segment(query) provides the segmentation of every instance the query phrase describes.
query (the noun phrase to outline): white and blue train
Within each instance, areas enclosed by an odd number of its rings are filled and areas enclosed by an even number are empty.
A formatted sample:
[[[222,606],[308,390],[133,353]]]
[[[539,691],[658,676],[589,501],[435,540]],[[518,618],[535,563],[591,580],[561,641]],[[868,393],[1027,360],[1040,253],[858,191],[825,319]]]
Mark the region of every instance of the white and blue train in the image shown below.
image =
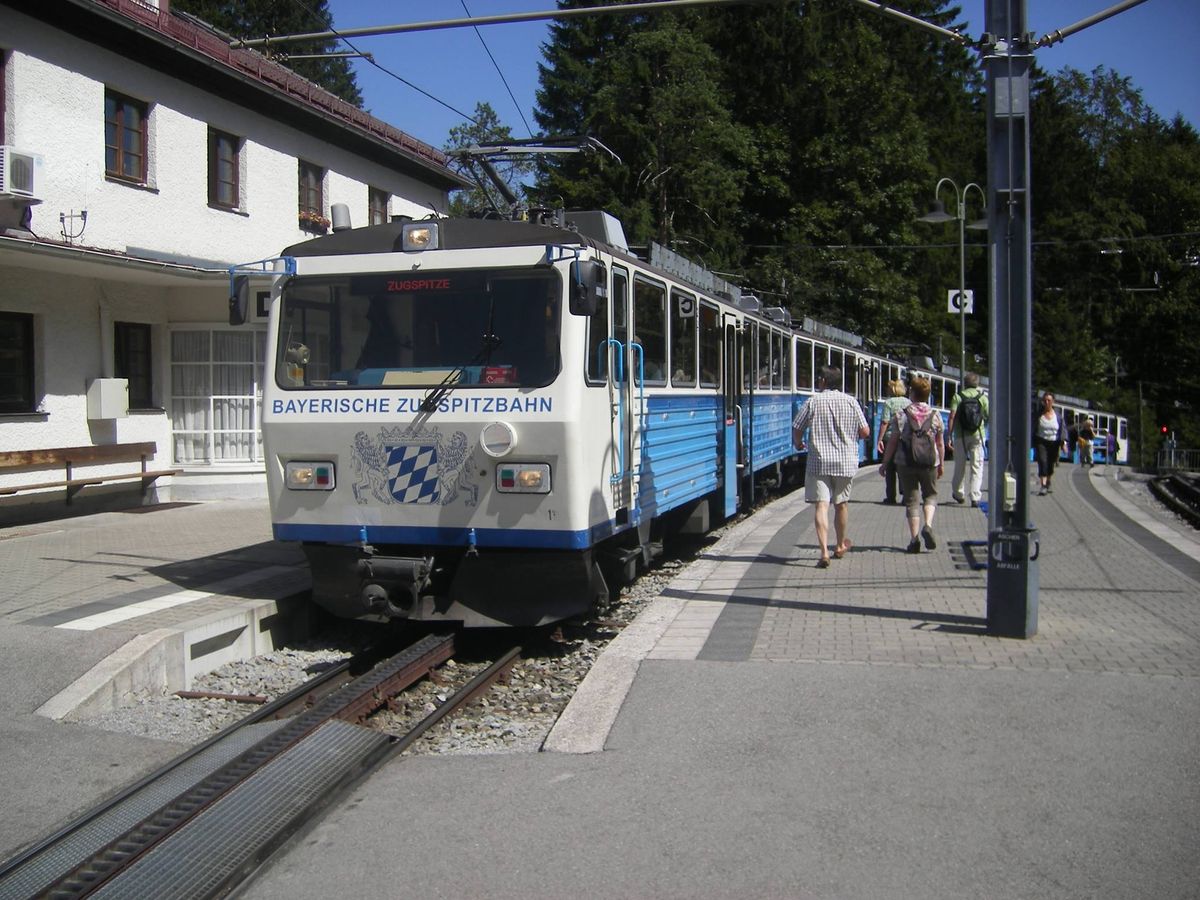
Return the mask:
[[[797,329],[783,309],[764,309],[715,275],[654,244],[641,256],[629,251],[619,223],[606,213],[555,213],[524,221],[439,218],[346,229],[290,247],[277,259],[256,264],[273,272],[262,423],[274,536],[301,543],[311,566],[314,600],[340,617],[445,621],[472,627],[545,625],[584,612],[628,582],[673,533],[701,533],[752,503],[758,485],[801,480],[804,454],[792,446],[791,419],[812,388],[815,370],[828,363],[843,369],[846,390],[860,399],[876,434],[884,384],[906,372],[904,363],[864,351],[861,339],[808,321]],[[235,278],[230,321],[243,320],[249,283],[244,275]],[[947,405],[956,383],[936,375],[934,405]],[[875,436],[863,441],[863,460],[875,457]]]

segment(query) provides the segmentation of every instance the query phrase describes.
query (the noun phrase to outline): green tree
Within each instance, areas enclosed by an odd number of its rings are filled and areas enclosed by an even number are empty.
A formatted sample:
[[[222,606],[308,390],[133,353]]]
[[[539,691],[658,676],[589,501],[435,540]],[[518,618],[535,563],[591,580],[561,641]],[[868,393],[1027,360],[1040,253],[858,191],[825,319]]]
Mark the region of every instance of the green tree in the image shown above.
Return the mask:
[[[282,3],[272,0],[171,0],[171,10],[190,14],[234,37],[250,39],[279,35],[309,33],[332,30],[333,24],[326,0],[306,0],[302,3]],[[278,60],[290,69],[361,109],[363,100],[352,69],[347,58],[289,59],[284,56]],[[337,39],[282,45],[277,49],[280,54],[322,54],[340,49]]]
[[[840,0],[796,0],[675,14],[615,15],[557,22],[545,48],[536,116],[546,132],[595,134],[622,157],[620,166],[598,155],[541,161],[535,191],[547,202],[570,207],[604,208],[621,217],[634,240],[693,241],[679,249],[710,265],[743,273],[743,284],[792,310],[859,332],[883,348],[923,345],[953,360],[958,340],[957,320],[945,312],[945,290],[959,283],[956,227],[919,225],[939,176],[986,186],[988,165],[981,75],[971,50]],[[1036,385],[1108,402],[1129,413],[1140,382],[1152,421],[1170,423],[1182,436],[1199,427],[1200,378],[1200,140],[1190,124],[1155,117],[1130,80],[1105,69],[1048,76],[1035,70],[1032,97],[1034,369]],[[990,279],[981,240],[968,232],[967,284],[983,296]],[[961,9],[940,0],[911,0],[908,12],[953,28]],[[986,345],[985,303],[968,322],[968,349],[980,353]],[[967,218],[981,212],[972,193]]]
[[[836,0],[807,0],[673,15],[608,16],[555,24],[541,72],[538,123],[551,132],[585,131],[599,136],[623,158],[621,167],[596,158],[546,162],[539,170],[538,190],[569,205],[602,206],[622,218],[633,237],[675,240],[686,254],[744,272],[744,284],[769,300],[884,340],[933,343],[946,318],[939,301],[951,279],[938,277],[938,267],[957,274],[957,255],[942,251],[933,265],[914,254],[916,200],[931,193],[936,176],[932,160],[974,160],[982,157],[982,130],[970,60],[962,48],[947,49],[894,28],[882,17]],[[889,42],[903,42],[903,56],[919,56],[920,63],[906,66],[893,59]],[[935,152],[926,141],[929,132],[956,134]],[[957,12],[927,1],[923,6],[948,22]],[[937,128],[920,116],[936,103]],[[974,141],[957,133],[978,119]],[[922,100],[932,82],[934,100]]]
[[[674,246],[716,268],[724,265],[742,249],[735,225],[752,147],[745,131],[733,121],[716,74],[721,68],[710,47],[697,36],[695,15],[659,13],[650,16],[602,17],[576,27],[556,25],[558,40],[545,51],[549,60],[562,63],[570,77],[544,67],[538,122],[551,133],[586,133],[599,139],[621,159],[620,166],[597,153],[543,161],[537,191],[546,198],[563,197],[568,205],[604,208],[621,218],[628,237],[636,243],[651,240]]]
[[[1151,112],[1130,80],[1101,67],[1087,76],[1070,68],[1037,82],[1034,96],[1032,150],[1034,162],[1034,369],[1037,382],[1081,396],[1106,400],[1117,409],[1136,413],[1139,382],[1151,426],[1163,421],[1179,432],[1181,440],[1200,441],[1193,412],[1200,403],[1200,282],[1197,272],[1194,235],[1200,226],[1200,135],[1180,118],[1168,124]],[[1130,416],[1136,429],[1141,416]]]
[[[458,191],[451,200],[450,214],[456,216],[477,216],[492,213],[508,215],[510,205],[496,185],[489,179],[477,157],[460,152],[467,148],[511,140],[511,129],[501,123],[494,109],[486,101],[476,105],[474,120],[452,128],[443,150],[454,159],[454,166],[463,174],[476,182],[476,186],[468,190]],[[532,158],[518,155],[505,155],[488,161],[507,191],[520,200],[525,194],[524,180],[532,174],[534,167]]]

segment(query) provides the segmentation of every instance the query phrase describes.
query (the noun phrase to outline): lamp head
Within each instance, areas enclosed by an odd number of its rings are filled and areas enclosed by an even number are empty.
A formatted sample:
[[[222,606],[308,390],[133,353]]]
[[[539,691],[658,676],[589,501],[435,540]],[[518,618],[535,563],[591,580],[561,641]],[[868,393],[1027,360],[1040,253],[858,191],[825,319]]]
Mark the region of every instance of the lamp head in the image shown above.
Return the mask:
[[[956,218],[946,212],[943,203],[940,199],[935,199],[932,204],[931,211],[925,215],[918,218],[917,221],[928,223],[942,223],[954,220]]]

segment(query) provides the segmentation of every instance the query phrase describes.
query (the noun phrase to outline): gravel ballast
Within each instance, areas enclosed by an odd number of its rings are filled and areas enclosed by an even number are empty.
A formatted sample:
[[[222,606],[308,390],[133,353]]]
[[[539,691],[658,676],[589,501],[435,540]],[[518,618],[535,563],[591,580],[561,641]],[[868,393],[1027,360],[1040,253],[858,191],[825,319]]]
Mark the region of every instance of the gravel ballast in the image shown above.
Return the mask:
[[[607,643],[638,615],[694,557],[717,540],[724,529],[717,529],[674,558],[659,560],[595,618],[532,639],[508,677],[485,695],[435,727],[409,749],[409,753],[492,753],[536,751]],[[379,627],[348,622],[331,633],[260,656],[227,664],[195,680],[190,691],[275,699],[376,640]],[[184,699],[171,692],[133,695],[119,709],[74,720],[91,727],[190,745],[201,741],[248,714],[254,706],[225,699]],[[456,659],[439,673],[439,680],[423,679],[394,704],[395,708],[375,714],[368,725],[393,733],[402,733],[410,722],[433,709],[490,663],[485,648],[464,659]]]

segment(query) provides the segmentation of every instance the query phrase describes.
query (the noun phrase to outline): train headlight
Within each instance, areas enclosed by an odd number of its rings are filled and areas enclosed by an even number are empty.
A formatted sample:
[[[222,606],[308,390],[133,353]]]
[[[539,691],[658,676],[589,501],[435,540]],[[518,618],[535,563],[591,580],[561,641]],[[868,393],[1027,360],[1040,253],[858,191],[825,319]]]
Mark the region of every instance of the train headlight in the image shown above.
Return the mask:
[[[401,250],[406,251],[418,251],[434,249],[438,249],[439,245],[438,224],[428,221],[405,223],[402,227],[402,243]]]
[[[498,491],[508,493],[525,493],[548,494],[551,490],[550,466],[547,464],[521,463],[498,465],[496,472],[496,482]]]
[[[483,428],[480,437],[480,445],[486,454],[494,458],[502,458],[511,452],[517,445],[517,436],[514,428],[506,422],[492,422]]]
[[[336,481],[334,464],[330,462],[307,462],[293,461],[285,464],[285,487],[290,490],[306,490],[329,491],[334,489]]]

